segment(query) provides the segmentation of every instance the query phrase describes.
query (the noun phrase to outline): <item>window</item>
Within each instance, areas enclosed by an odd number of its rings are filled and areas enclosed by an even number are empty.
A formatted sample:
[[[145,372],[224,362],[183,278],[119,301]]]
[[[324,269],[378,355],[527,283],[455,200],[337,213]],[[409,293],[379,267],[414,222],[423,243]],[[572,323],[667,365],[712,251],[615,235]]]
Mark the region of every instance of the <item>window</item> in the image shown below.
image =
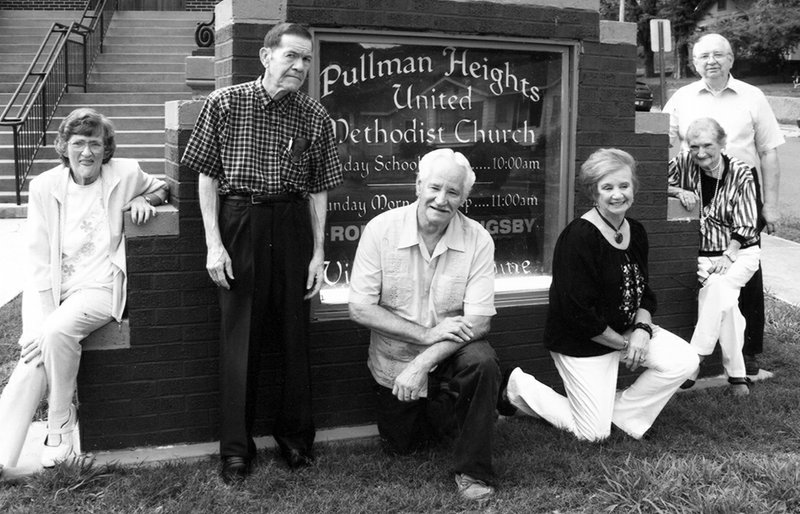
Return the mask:
[[[350,269],[361,231],[372,217],[389,209],[415,202],[414,185],[419,159],[430,150],[447,146],[466,155],[478,177],[463,212],[483,225],[495,238],[497,304],[543,301],[550,283],[551,257],[556,238],[566,222],[568,202],[572,201],[567,186],[572,164],[570,134],[575,134],[570,114],[572,46],[471,39],[440,38],[402,34],[386,35],[319,31],[315,35],[316,65],[309,87],[330,113],[345,172],[345,184],[329,194],[326,246],[326,275],[317,315],[346,302]]]

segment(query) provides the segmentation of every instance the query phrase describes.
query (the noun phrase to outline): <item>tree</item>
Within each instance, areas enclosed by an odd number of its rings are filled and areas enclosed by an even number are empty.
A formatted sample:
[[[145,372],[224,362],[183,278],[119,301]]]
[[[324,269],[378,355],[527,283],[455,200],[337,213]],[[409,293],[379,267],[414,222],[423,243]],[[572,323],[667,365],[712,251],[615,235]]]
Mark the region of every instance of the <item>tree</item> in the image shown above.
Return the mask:
[[[717,0],[626,0],[626,10],[625,21],[637,23],[637,44],[643,48],[645,65],[645,75],[649,77],[654,76],[654,60],[653,53],[650,48],[650,20],[656,18],[670,20],[675,46],[676,61],[675,72],[676,76],[684,76],[692,71],[688,68],[688,43],[695,31],[698,24],[710,7]],[[601,19],[614,20],[618,19],[619,0],[601,0],[600,11]]]
[[[708,29],[712,32],[718,32],[730,41],[737,59],[745,59],[774,71],[781,71],[787,57],[800,43],[800,0],[756,0],[750,8],[736,16],[720,20]]]

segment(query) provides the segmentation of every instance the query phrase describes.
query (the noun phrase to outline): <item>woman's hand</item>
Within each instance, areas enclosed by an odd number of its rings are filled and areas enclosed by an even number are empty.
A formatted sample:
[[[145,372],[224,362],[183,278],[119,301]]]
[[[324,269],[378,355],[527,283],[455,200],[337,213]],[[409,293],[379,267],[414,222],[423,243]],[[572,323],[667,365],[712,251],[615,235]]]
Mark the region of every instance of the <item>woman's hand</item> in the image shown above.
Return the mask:
[[[24,334],[20,337],[18,343],[21,347],[21,360],[27,364],[35,360],[39,361],[35,364],[40,367],[43,363],[41,359],[41,349],[42,335],[37,335],[31,336]]]
[[[716,260],[709,270],[709,274],[718,273],[722,275],[725,274],[732,265],[736,258],[736,254],[732,250],[727,250],[723,255]]]
[[[623,359],[628,369],[634,371],[641,366],[644,366],[647,358],[649,347],[649,342],[650,338],[648,333],[643,330],[634,330],[625,334],[629,341],[627,351]]]
[[[685,209],[690,211],[694,209],[694,208],[697,203],[698,199],[697,195],[693,192],[682,190],[677,195],[677,197]]]
[[[147,222],[152,217],[156,217],[156,208],[148,203],[143,196],[138,196],[123,207],[123,211],[130,210],[132,219],[135,224],[142,224]]]

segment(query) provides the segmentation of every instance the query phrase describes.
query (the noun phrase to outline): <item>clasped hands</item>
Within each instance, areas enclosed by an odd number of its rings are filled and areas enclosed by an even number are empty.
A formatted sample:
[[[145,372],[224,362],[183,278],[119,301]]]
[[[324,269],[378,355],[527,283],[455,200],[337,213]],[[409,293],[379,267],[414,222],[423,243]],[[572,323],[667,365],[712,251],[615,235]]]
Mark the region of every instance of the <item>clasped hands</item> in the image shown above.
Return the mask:
[[[413,359],[395,379],[392,391],[393,395],[399,400],[405,402],[418,400],[427,389],[429,373],[437,363],[428,361],[424,352]],[[425,344],[429,346],[441,342],[447,341],[464,344],[471,341],[474,336],[473,325],[462,316],[445,318],[437,325],[426,330],[424,338]]]
[[[633,329],[624,333],[623,336],[629,340],[629,343],[625,354],[622,359],[629,370],[634,371],[640,367],[645,365],[649,349],[650,336],[646,331]]]

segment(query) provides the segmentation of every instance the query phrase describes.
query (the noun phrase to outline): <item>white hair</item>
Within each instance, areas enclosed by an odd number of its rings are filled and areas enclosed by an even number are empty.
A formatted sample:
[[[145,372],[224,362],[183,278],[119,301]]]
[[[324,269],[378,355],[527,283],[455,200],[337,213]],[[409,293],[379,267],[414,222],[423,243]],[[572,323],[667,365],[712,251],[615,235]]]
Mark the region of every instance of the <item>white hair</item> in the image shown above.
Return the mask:
[[[465,197],[468,196],[475,182],[476,178],[475,174],[467,158],[461,153],[448,148],[440,148],[432,151],[426,154],[420,159],[418,173],[417,177],[418,181],[425,182],[431,172],[434,168],[435,162],[441,159],[447,159],[464,169],[465,173],[464,181]]]

